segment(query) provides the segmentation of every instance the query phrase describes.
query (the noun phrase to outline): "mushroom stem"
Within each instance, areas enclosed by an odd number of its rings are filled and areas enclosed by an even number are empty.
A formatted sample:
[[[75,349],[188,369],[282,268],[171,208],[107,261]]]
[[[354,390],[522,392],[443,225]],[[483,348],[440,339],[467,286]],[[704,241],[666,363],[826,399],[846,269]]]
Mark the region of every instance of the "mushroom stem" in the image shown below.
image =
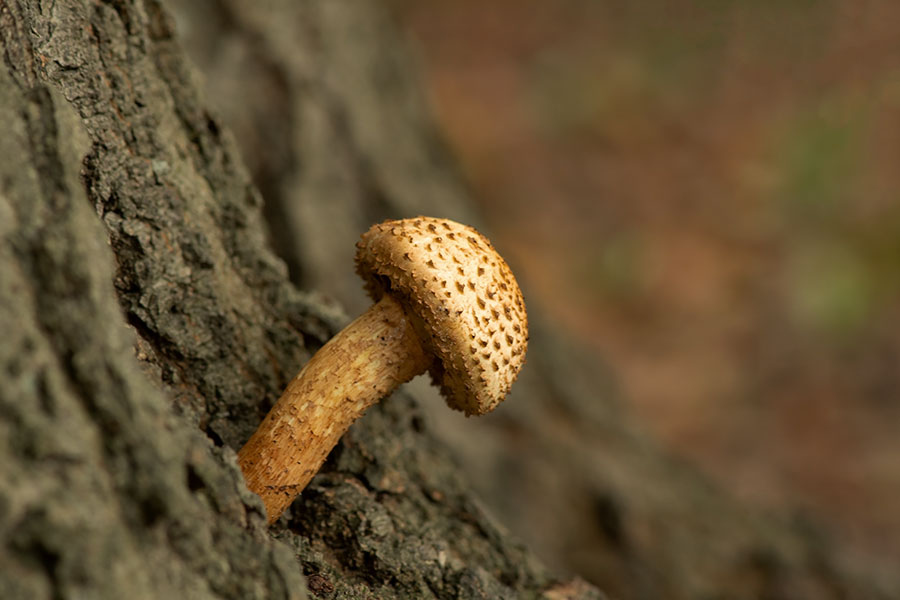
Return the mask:
[[[335,336],[316,353],[287,387],[280,398],[238,454],[238,460],[249,488],[263,499],[270,525],[276,520],[313,477],[345,431],[368,407],[387,395],[401,384],[426,371],[432,359],[424,350],[402,306],[386,294],[382,299]]]

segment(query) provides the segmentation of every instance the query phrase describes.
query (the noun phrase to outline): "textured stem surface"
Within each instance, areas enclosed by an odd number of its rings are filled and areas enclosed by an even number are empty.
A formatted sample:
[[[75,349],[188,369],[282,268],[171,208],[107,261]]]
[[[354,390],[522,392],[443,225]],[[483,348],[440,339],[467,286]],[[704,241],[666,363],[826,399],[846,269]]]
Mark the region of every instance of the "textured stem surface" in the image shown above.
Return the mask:
[[[309,482],[348,427],[371,405],[387,395],[398,386],[426,370],[431,362],[401,306],[386,295],[322,347],[290,383],[280,398],[238,454],[239,462],[249,488],[263,499],[270,524],[275,521]]]

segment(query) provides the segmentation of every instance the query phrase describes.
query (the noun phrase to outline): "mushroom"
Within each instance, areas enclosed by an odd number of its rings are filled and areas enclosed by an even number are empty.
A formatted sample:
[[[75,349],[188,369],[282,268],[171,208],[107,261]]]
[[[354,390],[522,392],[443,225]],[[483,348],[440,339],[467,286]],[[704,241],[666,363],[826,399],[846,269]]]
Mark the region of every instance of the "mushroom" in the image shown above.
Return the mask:
[[[521,292],[510,270],[486,238],[472,228],[444,219],[421,217],[375,224],[357,243],[356,265],[374,305],[326,343],[298,373],[237,456],[249,488],[262,498],[271,525],[310,481],[345,431],[370,406],[416,376],[428,370],[451,408],[477,416],[493,410],[506,395],[524,362],[528,336],[526,312]]]

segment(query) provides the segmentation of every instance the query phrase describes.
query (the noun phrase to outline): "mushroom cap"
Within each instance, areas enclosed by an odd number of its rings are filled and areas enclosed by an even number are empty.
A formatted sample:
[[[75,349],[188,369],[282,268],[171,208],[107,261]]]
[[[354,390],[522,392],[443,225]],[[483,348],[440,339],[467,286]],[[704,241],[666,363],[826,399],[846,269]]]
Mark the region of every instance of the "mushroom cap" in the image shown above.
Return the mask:
[[[486,413],[494,409],[506,395],[524,363],[528,338],[527,315],[521,291],[510,269],[488,240],[473,228],[445,219],[418,217],[410,219],[386,221],[370,228],[357,244],[357,272],[364,279],[367,292],[376,302],[387,293],[404,305],[418,332],[424,346],[436,359],[429,370],[450,407],[470,415]]]

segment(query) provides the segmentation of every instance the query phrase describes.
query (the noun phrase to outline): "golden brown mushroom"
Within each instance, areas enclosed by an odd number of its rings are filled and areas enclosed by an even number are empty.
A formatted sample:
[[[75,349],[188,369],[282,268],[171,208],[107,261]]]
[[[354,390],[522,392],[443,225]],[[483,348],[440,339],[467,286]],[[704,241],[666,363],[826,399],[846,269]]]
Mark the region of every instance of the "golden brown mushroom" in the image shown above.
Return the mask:
[[[375,304],[324,345],[294,379],[237,456],[249,488],[262,497],[270,524],[276,520],[313,477],[343,433],[368,407],[417,375],[428,371],[451,407],[474,416],[490,412],[505,397],[524,362],[528,338],[527,317],[521,292],[510,270],[486,238],[472,228],[444,219],[421,217],[375,224],[357,243],[357,270]]]

